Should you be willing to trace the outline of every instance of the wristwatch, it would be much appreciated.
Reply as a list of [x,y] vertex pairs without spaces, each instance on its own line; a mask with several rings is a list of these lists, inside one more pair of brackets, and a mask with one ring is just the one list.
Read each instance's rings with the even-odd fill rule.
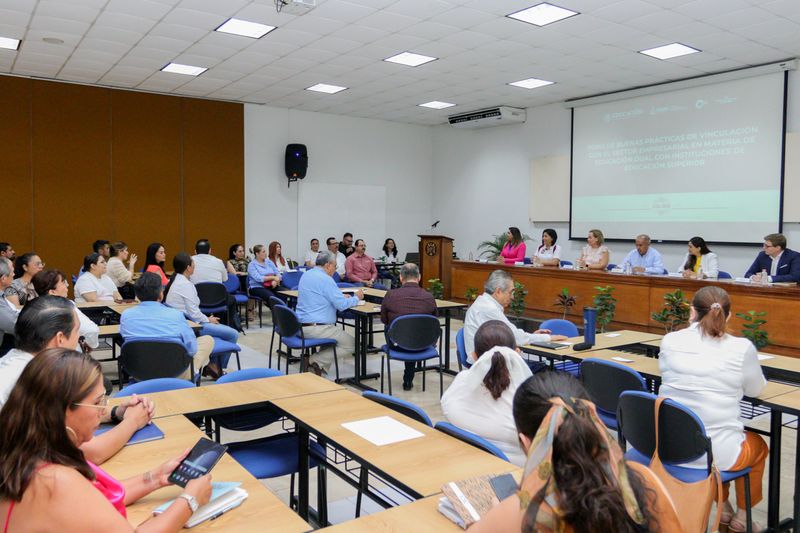
[[110,414],[110,418],[111,422],[115,423],[119,423],[123,420],[121,418],[117,416],[117,411],[119,406],[114,406],[111,410]]
[[187,493],[181,493],[178,497],[186,500],[192,512],[192,513],[196,512],[199,506],[194,496]]

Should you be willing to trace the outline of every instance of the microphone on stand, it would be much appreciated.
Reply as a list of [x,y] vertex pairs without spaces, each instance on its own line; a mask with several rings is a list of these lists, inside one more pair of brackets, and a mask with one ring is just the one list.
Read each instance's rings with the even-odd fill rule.
[[437,227],[440,222],[440,220],[438,220],[431,225],[431,229],[433,229]]

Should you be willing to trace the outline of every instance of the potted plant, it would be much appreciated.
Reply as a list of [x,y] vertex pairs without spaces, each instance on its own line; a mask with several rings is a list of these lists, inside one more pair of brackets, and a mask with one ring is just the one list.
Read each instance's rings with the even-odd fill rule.
[[562,319],[566,319],[566,316],[569,311],[576,303],[577,297],[569,294],[568,288],[563,288],[557,297],[553,305],[562,309]]
[[606,326],[612,322],[615,314],[617,300],[612,296],[613,286],[595,286],[594,288],[598,291],[593,300],[593,305],[597,311],[597,323],[601,333],[605,331]]
[[439,278],[434,278],[428,280],[429,285],[428,290],[434,297],[436,299],[443,299],[444,295],[444,286]]
[[683,292],[679,289],[673,292],[669,292],[664,295],[664,309],[651,315],[652,319],[661,324],[664,328],[666,334],[673,331],[688,323],[690,312],[690,304],[684,297]]
[[757,350],[760,350],[769,344],[768,333],[764,330],[760,328],[768,322],[763,318],[768,314],[764,311],[758,312],[751,310],[746,313],[736,313],[736,316],[745,322],[741,333],[753,343]]
[[466,298],[468,304],[472,304],[474,302],[478,295],[478,288],[468,287],[465,294],[465,300]]
[[[487,256],[490,261],[496,261],[500,256],[500,254],[507,241],[506,234],[501,234],[499,235],[494,235],[492,240],[483,241],[478,245],[479,257]],[[531,237],[526,234],[522,234],[522,238],[523,242],[531,240]]]
[[519,320],[522,316],[525,310],[525,298],[528,292],[522,283],[515,281],[512,293],[512,298],[509,306],[513,315]]

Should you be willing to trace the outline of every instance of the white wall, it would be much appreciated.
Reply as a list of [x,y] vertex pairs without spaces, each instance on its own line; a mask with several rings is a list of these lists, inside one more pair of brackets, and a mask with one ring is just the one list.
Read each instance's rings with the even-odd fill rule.
[[[457,130],[447,126],[435,127],[433,135],[433,174],[435,178],[433,190],[434,201],[432,213],[434,219],[441,218],[443,227],[456,239],[455,248],[463,259],[476,252],[478,243],[506,230],[510,226],[516,226],[538,241],[543,228],[552,227],[558,232],[559,242],[566,250],[566,259],[575,260],[585,242],[568,241],[568,223],[531,223],[528,218],[529,184],[529,165],[532,158],[551,155],[568,155],[570,150],[570,111],[558,104],[528,109],[526,124],[477,130]],[[713,250],[720,256],[720,269],[742,276],[759,250],[755,247],[714,246]],[[789,102],[786,131],[800,131],[800,102],[794,99],[800,86],[800,74],[792,71],[789,77]],[[661,244],[656,246],[663,255],[666,265],[671,271],[677,267],[686,251],[686,246]],[[783,224],[791,248],[800,249],[800,224]],[[633,245],[626,243],[609,243],[613,262],[620,262]],[[632,238],[637,232],[637,228],[631,228]],[[789,203],[799,199],[784,199]],[[696,232],[702,237],[702,227]]]
[[[432,180],[432,128],[412,125],[318,113],[288,110],[255,105],[245,105],[245,231],[247,246],[277,240],[282,243],[284,256],[296,258],[306,251],[311,236],[298,234],[298,219],[306,214],[300,212],[298,191],[304,182],[297,182],[288,187],[284,171],[284,151],[287,143],[302,143],[307,145],[309,153],[309,167],[306,182],[333,184],[384,186],[386,194],[385,219],[386,237],[394,238],[402,255],[417,248],[417,234],[430,225]],[[339,220],[331,219],[329,234],[313,236],[320,239],[322,249],[327,236],[336,236],[339,240],[345,231],[351,231],[357,238],[370,228],[345,227]],[[368,254],[380,257],[383,240],[372,242],[367,240]],[[354,196],[349,204],[340,206],[342,210],[364,209],[358,205],[363,200]]]

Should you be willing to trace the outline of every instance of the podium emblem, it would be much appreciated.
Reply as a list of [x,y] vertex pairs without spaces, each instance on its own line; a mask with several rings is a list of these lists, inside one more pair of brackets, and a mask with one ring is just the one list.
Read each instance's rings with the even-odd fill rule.
[[434,256],[437,255],[438,249],[437,251],[437,246],[435,242],[428,242],[425,247],[425,251],[426,255],[430,256]]

